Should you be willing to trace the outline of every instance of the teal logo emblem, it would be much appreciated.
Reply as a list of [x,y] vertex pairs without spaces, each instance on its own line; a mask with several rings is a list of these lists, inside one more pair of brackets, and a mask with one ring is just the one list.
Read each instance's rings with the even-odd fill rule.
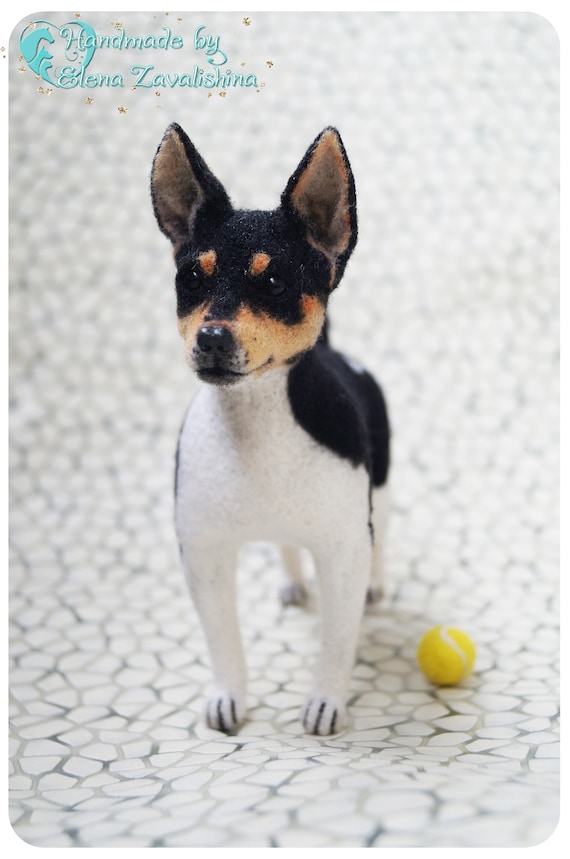
[[82,21],[69,22],[60,27],[47,21],[39,20],[28,24],[21,33],[19,43],[21,53],[31,70],[43,80],[53,86],[61,87],[61,75],[63,68],[70,71],[79,76],[88,66],[95,52],[96,34],[90,25]]

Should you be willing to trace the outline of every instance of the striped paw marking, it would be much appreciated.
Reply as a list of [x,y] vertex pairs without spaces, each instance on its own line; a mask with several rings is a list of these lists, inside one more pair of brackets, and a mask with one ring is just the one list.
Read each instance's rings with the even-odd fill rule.
[[305,704],[301,712],[301,721],[307,733],[323,736],[340,732],[344,726],[345,718],[345,713],[344,706],[337,700],[333,699],[329,699],[323,696],[315,696],[309,698]]
[[207,701],[205,714],[208,727],[226,733],[232,733],[237,729],[243,718],[243,709],[238,703],[235,696],[230,693],[225,691],[217,690]]

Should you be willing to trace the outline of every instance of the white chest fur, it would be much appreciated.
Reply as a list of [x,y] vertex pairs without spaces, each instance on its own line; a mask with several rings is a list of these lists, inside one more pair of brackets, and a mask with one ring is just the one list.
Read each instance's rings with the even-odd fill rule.
[[356,468],[312,439],[293,417],[287,394],[287,370],[273,370],[258,379],[232,388],[203,387],[191,405],[180,437],[177,501],[177,527],[181,541],[204,543],[223,540],[238,545],[244,542],[262,540],[311,546],[354,526],[364,535],[368,519],[368,478],[364,467]]

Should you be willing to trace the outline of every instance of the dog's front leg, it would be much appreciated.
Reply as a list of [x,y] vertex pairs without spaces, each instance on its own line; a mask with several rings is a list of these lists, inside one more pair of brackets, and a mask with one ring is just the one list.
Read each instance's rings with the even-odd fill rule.
[[185,567],[191,594],[207,640],[214,677],[214,685],[206,704],[205,715],[208,727],[228,733],[236,730],[245,715],[246,679],[246,667],[238,622],[236,592],[236,552],[218,547],[184,552]]
[[364,534],[359,546],[351,550],[337,544],[326,551],[315,553],[317,569],[320,585],[321,627],[321,649],[313,690],[301,711],[301,720],[307,732],[312,734],[325,735],[339,732],[344,725],[346,701],[349,682],[355,659],[356,649],[365,602],[371,562],[371,547],[368,535]]

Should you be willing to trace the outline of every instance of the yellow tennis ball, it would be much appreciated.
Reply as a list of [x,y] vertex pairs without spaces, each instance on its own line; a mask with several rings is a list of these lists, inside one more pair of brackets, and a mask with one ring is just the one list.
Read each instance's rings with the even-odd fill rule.
[[446,686],[458,683],[469,675],[473,669],[476,653],[475,647],[469,636],[460,630],[451,627],[440,625],[431,629],[422,637],[417,650],[417,661],[422,671],[431,682],[437,685]]

